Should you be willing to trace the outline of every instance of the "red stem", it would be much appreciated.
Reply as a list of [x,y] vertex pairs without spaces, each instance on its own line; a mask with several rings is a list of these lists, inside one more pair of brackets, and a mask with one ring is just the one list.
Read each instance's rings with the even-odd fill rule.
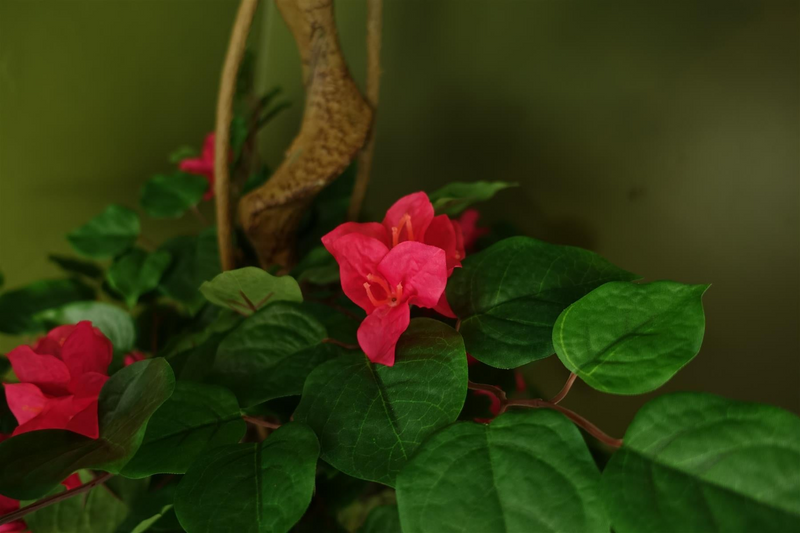
[[0,517],[0,526],[22,518],[26,515],[79,494],[89,491],[98,485],[103,483],[113,476],[112,472],[103,474],[80,486],[38,501],[9,514]]
[[571,373],[565,384],[559,393],[550,400],[550,403],[557,404],[565,398],[569,392],[577,377],[576,373]]
[[614,448],[618,448],[622,446],[624,440],[614,438],[608,435],[592,423],[580,415],[562,406],[540,399],[534,399],[530,400],[512,400],[508,402],[507,406],[518,406],[534,408],[546,408],[556,410],[560,412],[566,416],[576,424],[598,440]]
[[277,429],[281,427],[281,424],[274,423],[254,417],[246,415],[243,415],[242,418],[247,422],[249,422],[255,425],[271,429]]

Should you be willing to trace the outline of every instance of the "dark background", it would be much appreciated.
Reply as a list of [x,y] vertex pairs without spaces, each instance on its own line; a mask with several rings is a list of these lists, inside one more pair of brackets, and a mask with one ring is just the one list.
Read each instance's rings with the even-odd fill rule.
[[[382,86],[375,163],[367,207],[377,218],[396,197],[456,180],[501,179],[522,184],[482,207],[486,224],[506,218],[533,237],[587,247],[648,280],[671,279],[689,283],[713,283],[705,298],[708,331],[701,354],[661,390],[704,390],[735,398],[773,403],[800,413],[800,45],[800,5],[795,0],[608,2],[548,0],[385,0]],[[198,145],[212,127],[218,78],[237,1],[0,0],[0,267],[10,288],[57,273],[46,261],[47,252],[70,252],[63,235],[113,202],[136,207],[139,187],[150,175],[168,168],[167,154],[182,144]],[[261,8],[251,41],[257,53],[257,83],[263,90],[279,84],[295,105],[262,133],[260,141],[266,160],[276,166],[299,124],[303,97],[298,58],[292,39],[273,6]],[[565,403],[620,437],[636,409],[652,394],[633,398],[600,394],[579,383]],[[337,13],[343,47],[356,79],[363,80],[365,7],[361,0],[338,0]],[[558,391],[567,373],[554,357],[527,367],[526,377],[547,395]],[[143,230],[153,240],[198,228],[189,217],[171,224],[146,222]],[[0,348],[7,349],[20,339],[4,338]]]

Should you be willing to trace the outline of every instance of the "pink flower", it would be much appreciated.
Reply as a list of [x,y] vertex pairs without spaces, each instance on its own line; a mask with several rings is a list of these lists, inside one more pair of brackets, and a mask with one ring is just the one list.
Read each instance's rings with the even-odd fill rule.
[[[450,276],[454,268],[461,266],[461,260],[465,256],[460,224],[455,223],[446,215],[434,216],[434,208],[425,192],[417,192],[399,199],[387,212],[382,223],[344,223],[322,238],[322,242],[330,252],[332,245],[344,236],[355,233],[378,241],[390,249],[409,241],[427,244],[443,250],[446,264],[446,277]],[[443,291],[439,300],[433,308],[444,316],[455,318]]]
[[134,351],[125,355],[123,359],[123,366],[127,367],[135,363],[146,359],[146,355],[138,351]]
[[463,246],[465,250],[472,251],[478,238],[489,232],[489,228],[481,228],[477,227],[477,222],[480,217],[480,213],[475,209],[469,209],[464,211],[458,220],[458,224],[461,230],[463,237]]
[[20,383],[4,384],[7,402],[19,425],[14,431],[13,435],[41,429],[65,429],[92,438],[99,437],[98,416],[98,399],[101,389],[108,378],[107,369],[111,361],[113,348],[109,340],[87,320],[76,325],[60,326],[51,331],[32,348],[26,345],[16,347],[7,356]]
[[322,239],[327,249],[339,263],[341,283],[344,293],[369,314],[359,327],[357,334],[359,344],[371,361],[389,366],[394,364],[396,343],[410,323],[410,305],[432,308],[438,304],[446,285],[447,273],[445,253],[439,248],[408,240],[398,243],[390,249],[384,241],[361,232],[337,234],[341,226]]
[[191,158],[182,160],[179,165],[179,169],[184,172],[205,177],[208,181],[209,187],[203,198],[205,200],[210,200],[214,195],[214,159],[215,133],[209,133],[205,138],[202,151],[201,156],[197,158]]

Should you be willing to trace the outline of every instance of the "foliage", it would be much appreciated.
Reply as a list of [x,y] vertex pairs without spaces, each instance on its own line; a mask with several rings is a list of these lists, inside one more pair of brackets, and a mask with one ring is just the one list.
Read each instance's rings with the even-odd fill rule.
[[[782,532],[800,530],[800,418],[774,407],[735,401],[704,393],[671,394],[653,399],[640,410],[622,440],[614,439],[560,402],[577,379],[605,394],[635,395],[659,389],[699,353],[706,325],[702,299],[709,286],[665,281],[647,282],[590,251],[478,227],[478,212],[469,208],[516,184],[501,182],[452,183],[437,191],[407,195],[390,207],[382,223],[344,224],[353,181],[353,166],[310,204],[296,237],[297,261],[290,268],[258,268],[243,239],[237,242],[238,269],[221,272],[215,227],[204,224],[193,234],[175,236],[156,246],[143,237],[138,213],[114,204],[66,236],[80,257],[49,256],[66,276],[0,292],[0,333],[31,335],[88,319],[114,347],[111,376],[91,399],[97,402],[97,439],[62,429],[19,431],[21,420],[32,416],[0,396],[0,514],[31,503],[39,509],[23,518],[33,533],[252,532],[322,531],[377,532],[479,531],[483,533],[554,531],[596,532],[683,531]],[[213,195],[213,136],[208,136],[202,151],[184,147],[169,158],[178,168],[144,182],[139,204],[146,215],[158,219],[179,217]],[[231,129],[233,192],[237,195],[269,179],[269,168],[257,158],[253,138],[286,104],[272,102],[278,92],[250,99],[245,67]],[[520,379],[519,367],[555,355],[572,374],[561,394],[543,400]],[[79,398],[33,372],[14,387],[24,408],[28,381],[52,402]],[[115,474],[101,486],[84,486],[83,496],[61,499],[61,482],[77,471],[85,484],[105,473]],[[11,383],[16,379],[5,358],[0,358],[0,376]]]

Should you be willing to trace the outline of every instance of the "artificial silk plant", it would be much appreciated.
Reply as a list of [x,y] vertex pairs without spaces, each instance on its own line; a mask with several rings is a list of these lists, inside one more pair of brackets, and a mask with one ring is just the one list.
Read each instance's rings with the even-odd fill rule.
[[[277,91],[254,96],[243,41],[256,1],[244,0],[240,8],[222,81],[219,122],[198,151],[184,147],[169,157],[176,169],[144,182],[138,207],[112,205],[66,235],[77,256],[50,256],[66,275],[0,293],[0,332],[30,337],[0,360],[4,396],[0,406],[0,532],[69,533],[360,531],[388,533],[463,532],[786,532],[800,530],[800,419],[782,409],[699,393],[666,394],[645,404],[622,438],[613,437],[561,403],[577,380],[608,394],[633,395],[657,390],[700,352],[704,331],[703,296],[710,286],[669,281],[646,281],[592,252],[482,226],[479,206],[515,184],[501,181],[455,182],[432,191],[408,191],[380,217],[358,217],[370,167],[378,75],[372,63],[365,99],[351,79],[339,50],[331,7],[306,0],[278,0],[278,6],[299,44],[308,94],[303,124],[283,163],[273,173],[257,156],[255,133],[288,104],[275,101]],[[520,367],[556,356],[570,374],[558,395],[543,399],[526,383]],[[198,217],[199,231],[156,244],[142,236],[140,214],[167,221],[190,213]],[[370,54],[379,36],[380,1],[370,0]],[[204,201],[215,202],[218,222],[209,225],[197,208]]]

